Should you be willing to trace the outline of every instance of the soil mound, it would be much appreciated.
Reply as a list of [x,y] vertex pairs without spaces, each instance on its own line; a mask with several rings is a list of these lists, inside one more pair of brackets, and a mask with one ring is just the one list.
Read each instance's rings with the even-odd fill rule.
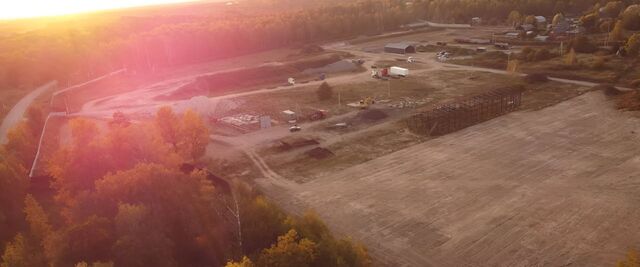
[[362,122],[374,122],[387,118],[388,116],[384,111],[377,109],[370,109],[359,112],[356,117],[356,120]]
[[324,159],[335,155],[334,153],[329,150],[325,148],[320,147],[316,147],[316,148],[306,151],[305,154],[313,158],[318,159]]

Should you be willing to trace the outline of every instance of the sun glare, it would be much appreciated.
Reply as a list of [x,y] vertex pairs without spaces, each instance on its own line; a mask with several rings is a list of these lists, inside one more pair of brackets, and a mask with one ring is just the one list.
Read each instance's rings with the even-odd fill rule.
[[54,16],[74,14],[94,11],[143,6],[172,3],[187,2],[191,2],[196,0],[15,0],[0,0],[0,20],[40,17]]

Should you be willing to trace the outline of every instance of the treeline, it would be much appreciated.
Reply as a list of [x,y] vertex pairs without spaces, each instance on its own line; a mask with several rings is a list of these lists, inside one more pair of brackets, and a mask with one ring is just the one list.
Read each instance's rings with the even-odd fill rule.
[[409,8],[404,1],[369,1],[302,10],[252,14],[236,13],[206,17],[202,16],[184,16],[126,17],[80,21],[68,21],[52,23],[44,28],[4,37],[0,43],[0,87],[6,86],[15,87],[28,86],[52,79],[56,79],[64,83],[70,80],[84,80],[106,72],[124,67],[137,72],[149,72],[165,67],[230,57],[265,50],[298,44],[324,41],[362,34],[370,34],[392,29],[417,18],[419,9]]
[[[184,163],[196,163],[204,156],[209,137],[208,128],[196,113],[188,111],[180,117],[169,108],[161,108],[153,121],[146,123],[131,123],[117,114],[103,131],[93,122],[83,119],[75,119],[70,122],[72,140],[70,144],[59,149],[47,164],[47,172],[51,177],[51,190],[38,190],[31,187],[27,173],[34,145],[19,137],[29,134],[31,125],[36,126],[42,124],[36,110],[11,138],[9,145],[0,148],[0,267],[26,266],[221,266],[235,260],[258,266],[367,266],[371,264],[366,249],[346,239],[337,240],[313,212],[301,217],[291,217],[247,186],[238,182],[224,183],[207,171],[186,169]],[[16,148],[29,148],[24,154],[15,153]]]
[[456,1],[444,0],[425,0],[429,3],[427,7],[427,16],[432,19],[444,22],[469,23],[472,17],[481,17],[486,23],[493,24],[504,23],[512,11],[516,11],[522,14],[531,15],[552,16],[559,12],[581,15],[597,3],[611,2],[607,0],[460,0]]

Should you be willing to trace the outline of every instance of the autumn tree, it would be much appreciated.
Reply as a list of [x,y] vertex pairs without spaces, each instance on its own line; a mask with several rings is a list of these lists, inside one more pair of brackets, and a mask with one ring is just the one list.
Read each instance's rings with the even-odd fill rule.
[[638,56],[640,53],[640,33],[634,33],[628,40],[625,46],[625,49],[628,55],[633,56]]
[[[169,169],[159,164],[139,164],[133,169],[109,175],[96,182],[96,196],[95,211],[104,217],[116,218],[116,229],[118,236],[116,243],[116,258],[119,262],[138,263],[135,259],[125,259],[129,256],[138,255],[143,258],[152,257],[151,251],[159,252],[171,249],[172,253],[157,261],[167,261],[162,265],[172,263],[171,255],[180,265],[195,266],[223,265],[229,253],[227,247],[234,242],[231,230],[219,222],[223,220],[218,211],[222,209],[221,204],[215,200],[216,190],[204,173],[198,172],[186,174],[176,169]],[[150,248],[143,248],[143,244],[151,244],[157,242]],[[141,239],[137,234],[148,235]]]
[[178,266],[172,255],[172,250],[173,242],[164,234],[164,230],[160,228],[160,223],[154,220],[146,206],[139,204],[119,204],[115,222],[117,240],[114,246],[114,263],[118,266]]
[[53,232],[46,242],[45,247],[46,256],[50,264],[54,266],[70,266],[83,261],[90,262],[108,262],[112,257],[112,248],[114,243],[113,226],[111,219],[93,215],[60,228]]
[[34,199],[32,195],[27,195],[25,199],[25,210],[26,220],[29,226],[30,231],[29,232],[33,238],[40,246],[44,246],[46,240],[52,232],[52,228],[49,222],[48,216],[38,202]]
[[184,114],[182,120],[182,126],[180,132],[182,140],[181,143],[182,148],[181,149],[182,154],[187,158],[193,161],[196,161],[204,155],[206,151],[206,148],[209,142],[209,130],[200,116],[195,112],[191,110],[187,110]]
[[243,242],[243,252],[247,254],[252,254],[258,252],[262,249],[270,246],[278,237],[286,232],[289,228],[284,223],[287,216],[282,210],[266,199],[262,196],[255,196],[251,193],[247,192],[247,188],[237,192],[237,197],[240,198],[240,206]]
[[48,172],[53,178],[53,186],[56,190],[56,199],[66,207],[81,207],[83,201],[78,201],[94,190],[95,181],[100,179],[109,172],[113,172],[130,169],[140,162],[159,163],[168,166],[178,166],[180,162],[178,155],[172,152],[168,146],[164,143],[155,128],[145,124],[132,124],[126,127],[116,127],[109,130],[103,135],[99,135],[97,125],[85,119],[75,119],[70,121],[72,140],[71,146],[64,147],[54,154],[47,167]]
[[170,144],[177,153],[178,147],[180,135],[180,121],[171,108],[167,106],[162,106],[157,112],[155,119],[155,124],[161,135],[164,141]]
[[278,237],[277,243],[262,252],[259,257],[258,266],[283,267],[293,266],[304,267],[308,267],[312,266],[313,261],[316,257],[316,253],[317,245],[312,241],[308,239],[299,237],[297,232],[292,229],[282,236]]
[[614,28],[613,29],[609,34],[609,39],[613,41],[624,41],[625,37],[624,36],[624,32],[623,25],[622,21],[618,20],[615,24]]
[[581,25],[587,29],[587,31],[591,32],[595,32],[597,24],[600,18],[597,12],[595,12],[582,16],[580,19]]
[[524,22],[526,24],[528,24],[537,25],[537,21],[535,16],[533,15],[529,15],[525,17]]
[[640,4],[635,4],[637,5],[631,5],[627,7],[621,15],[623,24],[626,30],[639,30],[640,28]]
[[44,125],[44,120],[42,111],[39,107],[31,106],[26,113],[26,120],[20,123],[15,127],[9,130],[7,134],[7,144],[5,144],[5,148],[18,158],[25,169],[29,169],[31,166],[35,157],[40,134]]
[[347,239],[342,239],[338,240],[333,237],[329,229],[321,220],[316,213],[309,211],[299,218],[290,217],[287,221],[287,224],[304,238],[307,238],[315,243],[317,247],[317,257],[312,266],[338,266],[342,264],[346,266],[371,266],[371,260],[366,250],[363,246],[354,243]]
[[603,11],[608,17],[614,18],[618,17],[618,16],[624,8],[624,3],[621,1],[610,1],[604,6]]
[[35,199],[31,195],[27,195],[24,201],[25,205],[24,211],[28,228],[27,233],[20,233],[14,238],[13,242],[9,243],[5,249],[2,259],[2,267],[25,266],[43,266],[47,265],[44,248],[45,241],[51,233],[51,227],[49,223],[48,218],[44,210]]
[[522,15],[518,11],[514,10],[510,12],[507,18],[507,23],[513,26],[522,23],[523,19]]
[[225,267],[253,267],[255,266],[252,261],[248,257],[244,256],[241,261],[237,262],[235,262],[231,261],[226,264]]
[[16,159],[0,146],[0,244],[4,244],[15,236],[24,223],[23,211],[24,199],[29,182],[26,171]]
[[187,110],[181,118],[175,115],[170,107],[163,107],[158,110],[155,121],[155,125],[163,139],[166,143],[170,144],[174,151],[180,154],[186,159],[192,161],[196,161],[205,154],[207,144],[209,143],[209,131],[199,114],[191,110]]
[[333,94],[333,89],[327,82],[323,82],[319,87],[316,92],[317,96],[320,101],[328,100],[332,98]]
[[18,234],[13,241],[8,244],[7,245],[2,256],[2,261],[0,264],[1,267],[20,267],[43,266],[47,266],[47,262],[37,246],[28,241],[23,234]]
[[618,261],[618,262],[615,267],[640,267],[640,259],[638,258],[638,254],[636,250],[631,249],[627,254],[625,260]]
[[577,64],[578,62],[577,56],[575,50],[572,48],[566,56],[564,61],[566,65],[572,66]]
[[552,21],[552,25],[554,25],[554,26],[559,24],[559,23],[564,21],[565,19],[564,15],[562,13],[558,13],[553,17]]

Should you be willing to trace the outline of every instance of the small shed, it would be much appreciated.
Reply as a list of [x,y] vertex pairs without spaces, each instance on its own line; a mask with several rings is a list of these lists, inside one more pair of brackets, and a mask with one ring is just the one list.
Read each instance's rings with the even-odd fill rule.
[[284,118],[287,122],[291,123],[295,123],[297,120],[297,116],[295,112],[290,110],[285,110],[281,112],[284,114]]
[[395,53],[399,54],[414,53],[416,52],[416,49],[414,45],[406,43],[389,43],[384,47],[384,51],[388,53]]

